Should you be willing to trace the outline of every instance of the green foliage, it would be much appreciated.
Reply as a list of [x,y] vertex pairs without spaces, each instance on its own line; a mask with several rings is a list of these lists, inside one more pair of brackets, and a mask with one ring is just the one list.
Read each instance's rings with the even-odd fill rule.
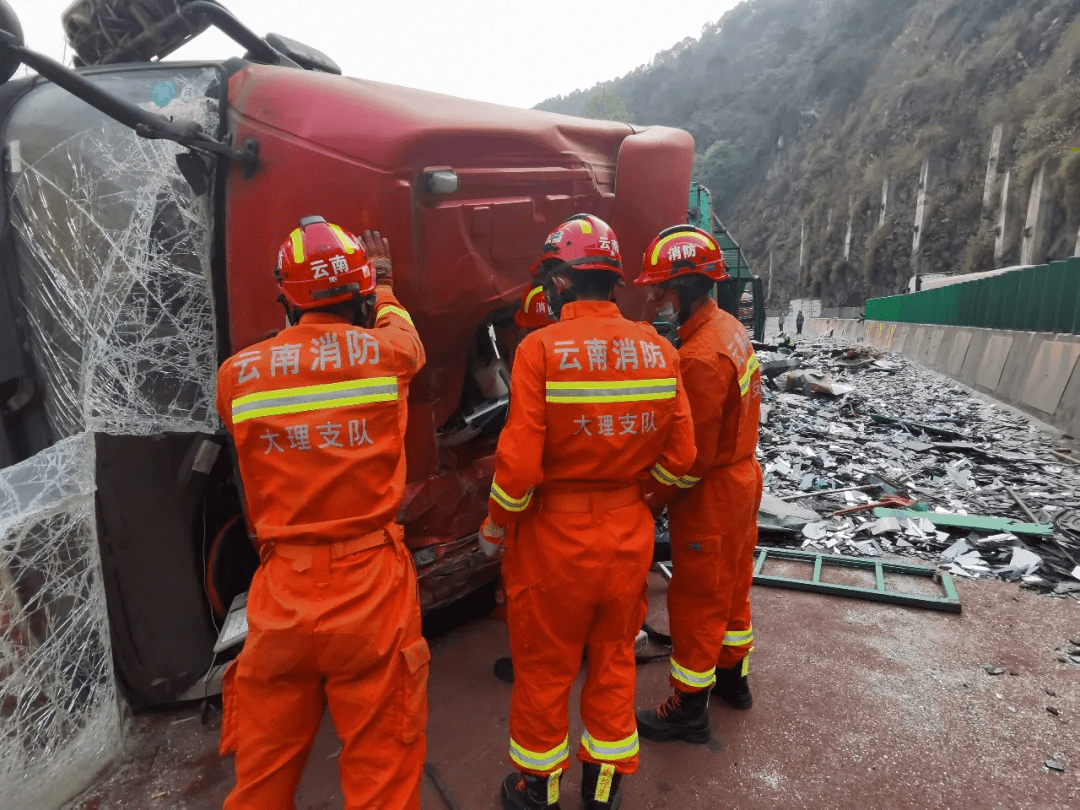
[[630,115],[625,103],[617,94],[604,87],[600,87],[590,96],[582,114],[585,118],[617,121],[625,123],[630,123]]
[[750,162],[745,155],[728,140],[718,140],[709,146],[704,152],[695,156],[693,171],[694,180],[703,184],[712,192],[714,201],[720,208],[729,205],[746,186],[750,178]]

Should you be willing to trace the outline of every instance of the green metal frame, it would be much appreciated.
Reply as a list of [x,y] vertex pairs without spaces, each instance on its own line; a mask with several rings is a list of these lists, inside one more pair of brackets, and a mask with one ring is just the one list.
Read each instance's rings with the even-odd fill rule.
[[[830,554],[822,554],[770,547],[759,547],[753,580],[755,585],[795,589],[929,609],[952,613],[961,613],[961,604],[951,576],[946,572],[915,565]],[[886,572],[933,579],[941,584],[945,597],[936,597],[885,590],[884,576]],[[828,565],[874,571],[876,575],[876,588],[870,588],[822,582],[820,578],[823,565]],[[761,574],[762,570],[768,558],[814,563],[814,570],[811,580]]]
[[[709,189],[698,183],[691,183],[688,208],[687,223],[713,234],[720,248],[730,277],[715,286],[715,296],[718,306],[740,320],[754,340],[760,341],[764,340],[765,316],[765,305],[762,279],[753,275],[738,244],[715,214]],[[753,311],[749,318],[740,317],[740,305],[742,297],[749,287],[751,292]]]

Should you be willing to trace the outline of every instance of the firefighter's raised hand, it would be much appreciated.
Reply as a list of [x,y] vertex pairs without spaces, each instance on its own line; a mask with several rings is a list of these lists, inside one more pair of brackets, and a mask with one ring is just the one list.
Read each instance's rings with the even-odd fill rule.
[[378,231],[365,230],[360,238],[367,257],[374,267],[377,284],[393,287],[393,278],[388,239],[382,237]]

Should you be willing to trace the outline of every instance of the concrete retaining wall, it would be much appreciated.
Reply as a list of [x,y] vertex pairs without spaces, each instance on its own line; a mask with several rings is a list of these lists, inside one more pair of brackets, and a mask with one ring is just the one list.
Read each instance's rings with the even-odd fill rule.
[[1072,436],[1080,436],[1080,335],[1013,331],[980,328],[833,319],[811,319],[807,324],[807,331],[866,343],[884,350],[897,351],[909,359],[946,375],[969,387],[1022,410]]
[[832,333],[833,337],[860,341],[864,341],[864,323],[857,320],[836,318],[814,318],[805,322],[804,329],[807,333],[826,335]]

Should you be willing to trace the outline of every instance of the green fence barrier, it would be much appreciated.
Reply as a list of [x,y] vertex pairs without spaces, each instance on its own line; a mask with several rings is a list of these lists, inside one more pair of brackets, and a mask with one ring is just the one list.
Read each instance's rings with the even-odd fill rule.
[[1080,256],[1066,260],[1066,277],[1063,287],[1061,305],[1061,312],[1060,321],[1063,325],[1068,324],[1068,329],[1063,327],[1062,331],[1067,331],[1075,333],[1080,332]]
[[1047,332],[1080,333],[1080,256],[1066,260],[953,283],[931,289],[895,296],[871,299],[866,302],[866,316],[868,320]]

